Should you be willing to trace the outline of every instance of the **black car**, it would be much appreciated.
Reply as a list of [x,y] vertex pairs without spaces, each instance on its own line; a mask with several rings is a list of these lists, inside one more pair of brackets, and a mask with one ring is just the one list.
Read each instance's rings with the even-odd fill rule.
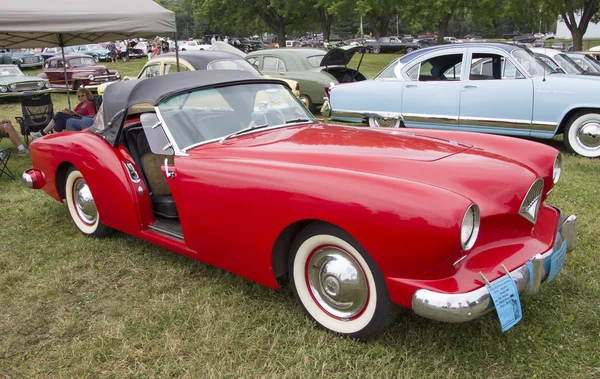
[[379,38],[376,42],[370,42],[365,44],[374,54],[383,53],[397,53],[401,52],[405,53],[409,53],[421,47],[418,43],[413,42],[409,42],[402,38],[393,36],[391,37],[383,37]]
[[234,39],[233,44],[234,46],[243,51],[247,53],[254,51],[263,49],[263,42],[259,40],[252,40],[244,38],[240,38],[238,39]]

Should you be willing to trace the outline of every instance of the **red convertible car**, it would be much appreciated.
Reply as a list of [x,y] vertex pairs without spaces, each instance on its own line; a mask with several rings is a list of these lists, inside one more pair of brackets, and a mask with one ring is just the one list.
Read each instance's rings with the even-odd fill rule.
[[104,101],[93,126],[88,131],[55,133],[36,140],[30,145],[33,168],[24,171],[22,179],[28,188],[41,189],[60,202],[65,201],[75,226],[84,234],[101,238],[115,229],[277,289],[279,277],[287,275],[300,307],[320,326],[341,335],[359,338],[373,336],[391,323],[402,306],[428,318],[451,322],[471,321],[495,308],[482,276],[494,284],[508,269],[521,295],[535,294],[575,244],[576,219],[544,203],[561,174],[561,157],[556,149],[538,143],[498,136],[434,130],[409,130],[326,125],[315,119],[282,81],[256,77],[245,71],[197,71],[116,83],[106,88]]
[[76,90],[82,85],[89,89],[95,89],[102,83],[119,80],[120,76],[119,72],[115,70],[109,70],[104,66],[97,65],[95,60],[92,57],[85,54],[67,54],[63,62],[62,56],[57,56],[47,59],[39,76],[50,81],[51,88],[65,88],[65,70],[69,87]]

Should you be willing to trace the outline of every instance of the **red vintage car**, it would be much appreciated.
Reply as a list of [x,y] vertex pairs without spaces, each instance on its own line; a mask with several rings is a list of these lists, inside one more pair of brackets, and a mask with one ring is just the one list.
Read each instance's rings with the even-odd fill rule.
[[408,130],[327,125],[315,119],[282,81],[256,77],[244,71],[196,71],[112,84],[106,88],[103,104],[93,126],[88,131],[56,133],[36,140],[31,144],[32,167],[21,176],[27,188],[42,189],[57,201],[65,201],[74,224],[84,234],[102,238],[115,229],[278,289],[278,278],[287,275],[300,307],[321,327],[339,334],[357,338],[373,336],[390,324],[402,306],[428,318],[451,322],[471,321],[495,308],[483,278],[493,284],[509,270],[520,295],[536,294],[542,282],[559,271],[567,251],[575,247],[576,218],[544,203],[562,173],[559,151],[543,144],[500,136],[435,130]]
[[[82,85],[89,89],[95,89],[101,84],[106,82],[115,81],[120,79],[120,73],[115,70],[108,70],[105,66],[97,65],[95,60],[90,56],[83,54],[69,54],[65,55],[67,80],[69,88],[77,89]],[[65,64],[61,56],[55,56],[46,60],[39,76],[43,78],[49,79],[51,88],[65,88]]]

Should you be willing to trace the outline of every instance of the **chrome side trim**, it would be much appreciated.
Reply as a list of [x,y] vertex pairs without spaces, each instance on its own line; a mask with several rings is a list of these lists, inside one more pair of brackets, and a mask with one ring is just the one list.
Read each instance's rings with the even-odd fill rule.
[[531,125],[531,129],[533,130],[542,131],[555,131],[558,125],[558,123],[554,122],[534,121],[533,121]]
[[332,109],[330,113],[331,117],[350,118],[362,118],[375,117],[392,119],[393,118],[398,119],[404,121],[403,115],[399,112],[387,112],[379,111],[357,110],[334,110]]
[[531,124],[531,120],[509,119],[492,118],[474,117],[466,117],[460,116],[460,126],[478,126],[487,127],[508,128],[525,129],[529,129]]
[[[415,313],[423,317],[445,322],[457,323],[471,321],[493,310],[494,306],[486,286],[482,287],[470,292],[453,294],[444,293],[421,289],[416,291],[412,299],[412,308]],[[542,282],[547,278],[550,270],[550,258],[564,248],[567,253],[576,247],[576,215],[570,215],[566,219],[561,211],[558,221],[554,244],[550,249],[542,254],[537,254],[529,260],[532,264],[534,273],[530,274],[527,263],[510,272],[511,278],[515,281],[519,294],[526,295],[532,295],[538,292]]]
[[404,121],[409,122],[415,122],[437,124],[445,124],[456,125],[459,119],[458,116],[444,115],[427,114],[407,113],[403,113]]

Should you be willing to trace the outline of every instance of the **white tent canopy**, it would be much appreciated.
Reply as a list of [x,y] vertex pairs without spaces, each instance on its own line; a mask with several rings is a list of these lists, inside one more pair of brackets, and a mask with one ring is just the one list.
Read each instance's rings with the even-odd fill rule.
[[0,0],[0,47],[9,48],[66,46],[126,39],[137,37],[147,37],[176,32],[175,14],[151,0]]

